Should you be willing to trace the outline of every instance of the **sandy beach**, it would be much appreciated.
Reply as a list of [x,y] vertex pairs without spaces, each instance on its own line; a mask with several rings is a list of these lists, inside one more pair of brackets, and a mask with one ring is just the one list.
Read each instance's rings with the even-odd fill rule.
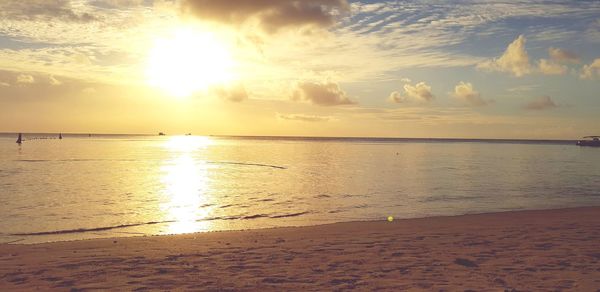
[[492,291],[600,291],[600,207],[528,211],[387,221],[341,223],[317,226],[163,236],[107,239],[25,245],[0,245],[0,291],[33,290],[83,291],[88,290],[193,290],[234,291],[336,290],[355,289],[361,290]]

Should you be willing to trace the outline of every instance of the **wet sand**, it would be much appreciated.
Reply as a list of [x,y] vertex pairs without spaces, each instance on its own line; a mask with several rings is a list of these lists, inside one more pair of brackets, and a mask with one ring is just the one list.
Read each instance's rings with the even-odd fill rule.
[[388,221],[342,223],[318,226],[164,236],[106,239],[26,245],[0,245],[0,291],[41,290],[75,291],[92,289],[111,290],[216,290],[255,291],[317,290],[322,291],[352,289],[364,290],[415,291],[553,291],[557,290],[600,291],[600,207],[514,212]]

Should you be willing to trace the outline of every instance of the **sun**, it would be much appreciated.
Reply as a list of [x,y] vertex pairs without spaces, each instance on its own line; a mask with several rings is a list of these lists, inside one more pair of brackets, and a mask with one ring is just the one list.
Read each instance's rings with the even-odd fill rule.
[[224,42],[211,33],[194,29],[185,28],[174,31],[169,37],[157,39],[149,53],[146,71],[147,81],[149,85],[157,87],[173,96],[180,97],[188,96],[198,91],[206,90],[211,86],[231,82],[234,78],[234,62],[229,49]]

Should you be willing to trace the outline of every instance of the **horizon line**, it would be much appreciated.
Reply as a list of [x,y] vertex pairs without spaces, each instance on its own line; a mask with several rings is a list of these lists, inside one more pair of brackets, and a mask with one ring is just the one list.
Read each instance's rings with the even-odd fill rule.
[[[392,137],[370,136],[305,136],[283,135],[250,135],[228,134],[192,134],[192,136],[218,137],[241,138],[286,138],[309,139],[383,139],[396,140],[400,139],[415,140],[448,140],[471,141],[563,141],[565,142],[576,141],[579,139],[561,139],[539,138],[475,138],[453,137]],[[0,132],[0,135],[12,134],[17,135],[20,133],[25,135],[32,134],[37,134],[56,135],[60,134],[65,135],[77,135],[126,136],[160,136],[157,132],[156,134],[144,133],[89,133],[67,132]],[[188,133],[181,133],[179,134],[166,134],[162,137],[184,136]]]

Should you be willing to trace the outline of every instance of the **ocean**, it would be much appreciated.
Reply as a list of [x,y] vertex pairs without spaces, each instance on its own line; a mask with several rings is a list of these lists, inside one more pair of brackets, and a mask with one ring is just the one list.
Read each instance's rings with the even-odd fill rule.
[[600,205],[600,148],[576,147],[573,141],[433,139],[250,137],[107,135],[64,135],[60,141],[57,134],[25,134],[23,145],[15,144],[16,134],[0,134],[0,243],[29,243],[111,237],[172,234],[213,231],[311,225],[350,221],[410,218],[530,209],[544,209]]

